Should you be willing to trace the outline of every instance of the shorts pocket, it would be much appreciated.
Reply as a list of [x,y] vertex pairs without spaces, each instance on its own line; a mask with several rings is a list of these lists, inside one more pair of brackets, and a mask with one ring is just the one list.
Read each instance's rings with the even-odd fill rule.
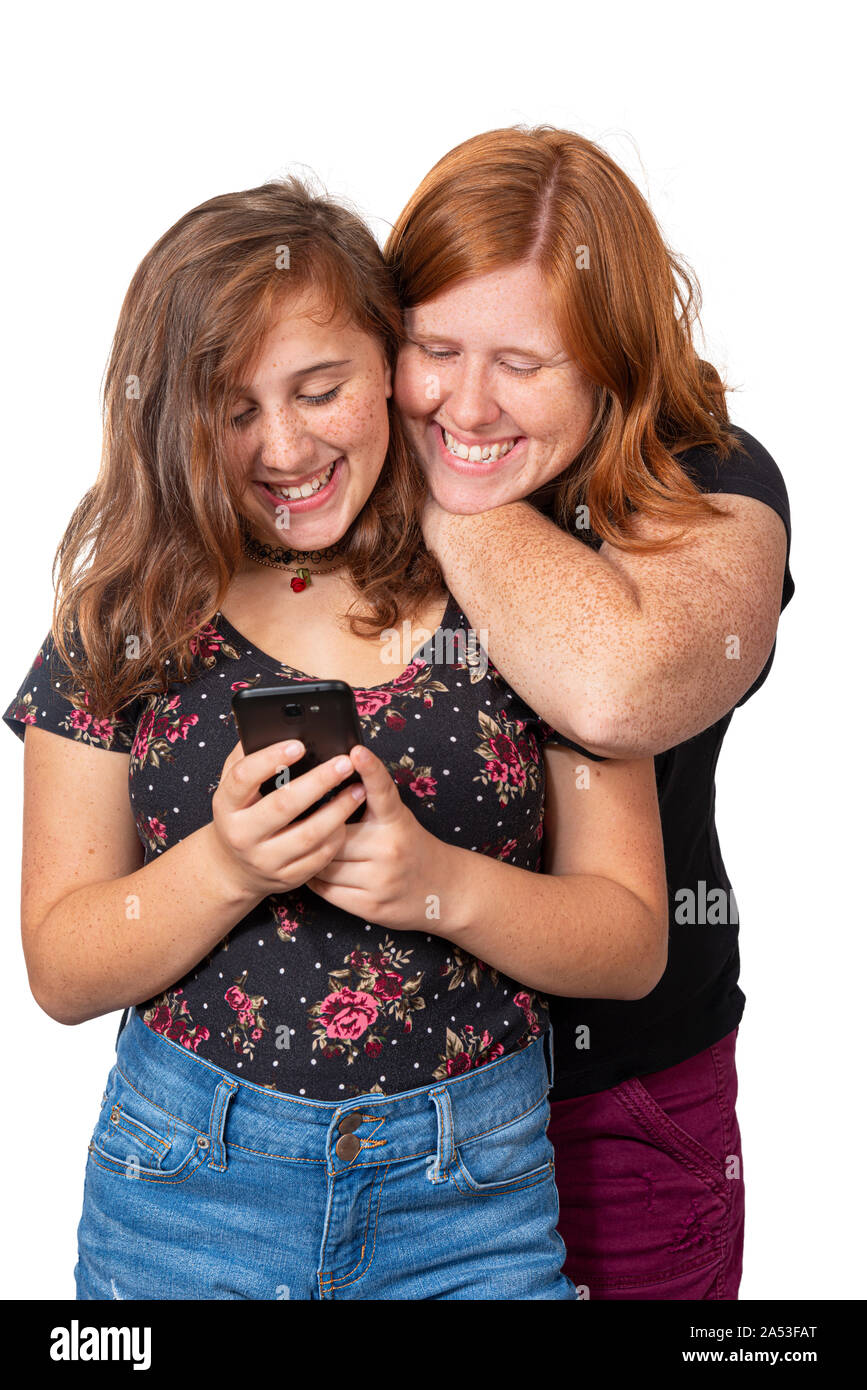
[[723,1195],[727,1188],[722,1164],[696,1139],[673,1119],[637,1078],[632,1078],[613,1088],[612,1093],[622,1106],[653,1140],[655,1146],[691,1173],[718,1195]]
[[98,1120],[89,1145],[89,1161],[106,1171],[129,1179],[153,1182],[177,1182],[186,1180],[204,1162],[210,1146],[208,1137],[156,1105],[135,1088],[115,1066],[110,1073]]
[[554,1162],[553,1148],[547,1136],[550,1107],[546,1097],[514,1120],[487,1133],[459,1144],[450,1173],[456,1186],[467,1193],[490,1195],[503,1194],[534,1186],[553,1178]]

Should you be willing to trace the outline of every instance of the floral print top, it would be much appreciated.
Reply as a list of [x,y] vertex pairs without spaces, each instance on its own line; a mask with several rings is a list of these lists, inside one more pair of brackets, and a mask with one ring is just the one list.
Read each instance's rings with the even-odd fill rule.
[[[392,1094],[467,1072],[529,1045],[547,1026],[546,1000],[441,937],[423,931],[392,931],[341,911],[304,886],[288,894],[267,896],[189,974],[137,1009],[147,1026],[247,1081],[282,1092],[331,1101],[372,1091]],[[451,595],[440,627],[395,679],[354,691],[364,739],[388,767],[403,799],[424,826],[441,839],[535,872],[540,869],[545,783],[542,746],[555,732],[511,689],[470,634],[466,618]],[[208,822],[222,764],[238,739],[229,702],[235,689],[317,679],[279,662],[254,647],[218,612],[193,641],[193,677],[136,703],[114,720],[93,720],[83,689],[70,702],[56,687],[60,659],[48,635],[3,719],[22,740],[29,723],[101,749],[128,754],[130,807],[147,863]]]

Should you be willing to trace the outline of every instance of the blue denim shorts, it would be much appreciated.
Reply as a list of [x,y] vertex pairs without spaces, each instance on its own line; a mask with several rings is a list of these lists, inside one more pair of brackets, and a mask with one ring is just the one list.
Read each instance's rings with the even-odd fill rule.
[[519,1052],[461,1076],[394,1095],[370,1093],[337,1103],[311,1100],[249,1084],[153,1032],[134,1013],[121,1034],[89,1149],[75,1274],[78,1299],[451,1299],[455,1300],[576,1299],[576,1289],[562,1272],[566,1249],[557,1231],[558,1205],[551,1144],[547,1136],[549,1076],[544,1036]]

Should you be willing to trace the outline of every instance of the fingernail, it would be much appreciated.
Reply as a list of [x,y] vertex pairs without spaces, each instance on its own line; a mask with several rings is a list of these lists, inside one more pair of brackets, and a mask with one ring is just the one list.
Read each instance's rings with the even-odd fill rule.
[[352,770],[352,764],[350,759],[346,756],[342,756],[335,762],[335,770],[337,773],[344,774]]
[[351,792],[351,796],[354,800],[359,801],[365,797],[366,793],[366,789],[362,786],[355,786]]
[[304,746],[300,740],[293,740],[284,745],[284,753],[288,756],[293,756],[303,750]]

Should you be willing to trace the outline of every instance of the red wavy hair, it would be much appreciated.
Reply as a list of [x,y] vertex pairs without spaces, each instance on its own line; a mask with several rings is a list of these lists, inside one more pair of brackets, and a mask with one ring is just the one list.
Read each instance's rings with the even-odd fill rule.
[[[543,126],[499,128],[469,139],[446,154],[425,177],[396,222],[384,248],[405,309],[420,305],[463,280],[519,263],[536,262],[546,279],[563,344],[588,377],[597,398],[593,423],[579,455],[557,481],[552,508],[560,526],[571,526],[579,503],[588,505],[591,528],[601,539],[626,549],[651,550],[671,543],[671,538],[652,541],[629,535],[634,513],[678,524],[719,512],[677,462],[679,453],[700,444],[726,455],[740,445],[729,426],[725,386],[715,368],[698,356],[693,341],[701,294],[691,270],[668,249],[650,208],[632,181],[600,147],[574,132]],[[585,247],[587,268],[577,268]]]

